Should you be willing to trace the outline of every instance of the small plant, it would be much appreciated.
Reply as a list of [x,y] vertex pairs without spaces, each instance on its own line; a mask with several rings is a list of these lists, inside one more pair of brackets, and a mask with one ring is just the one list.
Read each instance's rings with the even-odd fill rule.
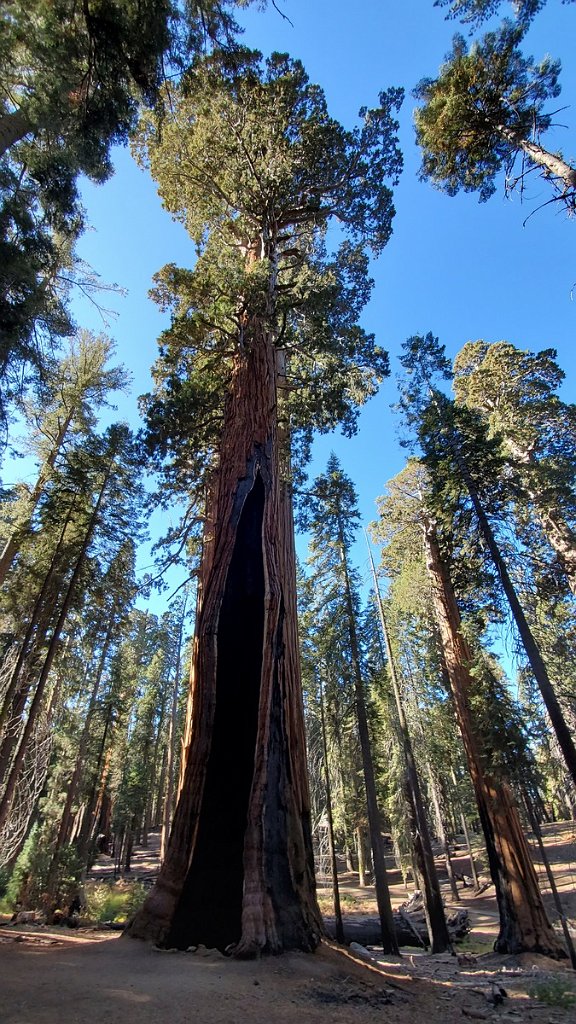
[[480,939],[476,939],[470,934],[462,939],[457,941],[457,953],[470,954],[476,956],[493,953],[494,949],[494,943],[490,941],[483,941]]
[[347,907],[350,909],[358,907],[360,903],[359,899],[351,893],[345,892],[341,892],[340,896],[340,900],[342,905]]
[[576,990],[569,986],[568,982],[564,978],[557,977],[535,983],[528,990],[530,997],[550,1006],[568,1008],[576,1004]]
[[50,854],[42,843],[40,830],[37,825],[31,831],[17,860],[6,888],[5,897],[6,905],[12,910],[21,909],[25,910],[40,908],[43,889],[43,881],[47,873],[50,861]]
[[111,884],[102,883],[98,884],[87,884],[85,888],[85,909],[83,917],[87,920],[96,924],[102,924],[111,922],[120,924],[131,918],[143,901],[146,894],[146,889],[140,881],[129,883],[119,882]]
[[139,910],[147,894],[147,890],[144,884],[140,881],[134,881],[129,887],[125,904],[126,918],[129,919]]

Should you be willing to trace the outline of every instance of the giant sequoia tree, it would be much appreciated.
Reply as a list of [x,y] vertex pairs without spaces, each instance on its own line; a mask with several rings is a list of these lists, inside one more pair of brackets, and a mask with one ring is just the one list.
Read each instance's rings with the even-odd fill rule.
[[[233,945],[238,956],[316,946],[322,931],[315,898],[296,631],[295,569],[289,475],[289,439],[344,421],[347,430],[354,430],[355,406],[371,392],[387,369],[386,359],[356,322],[369,291],[364,245],[378,251],[389,238],[392,214],[391,193],[384,180],[397,174],[400,165],[391,113],[400,98],[396,90],[381,96],[380,108],[362,112],[362,127],[347,132],[328,115],[322,90],[309,84],[301,65],[278,53],[263,63],[259,54],[244,51],[201,61],[189,75],[170,116],[160,127],[151,117],[143,124],[137,148],[157,179],[164,204],[185,223],[200,252],[194,272],[167,267],[158,278],[158,296],[173,309],[173,324],[163,337],[156,393],[148,402],[151,444],[168,457],[168,482],[207,494],[184,775],[167,855],[156,886],[130,928],[130,934],[180,948],[198,942],[222,948]],[[326,226],[336,219],[347,237],[333,256],[325,251]]]

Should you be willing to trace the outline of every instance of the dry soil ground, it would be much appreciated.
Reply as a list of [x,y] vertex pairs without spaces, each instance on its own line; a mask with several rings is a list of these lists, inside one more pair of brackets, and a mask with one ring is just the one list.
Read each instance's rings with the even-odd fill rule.
[[[0,928],[0,1024],[248,1024],[358,1024],[381,1021],[391,1024],[439,1024],[455,1021],[479,1021],[545,1024],[576,1024],[576,1006],[565,993],[576,992],[576,975],[568,967],[536,956],[504,957],[491,953],[430,957],[409,950],[400,958],[385,958],[375,950],[360,955],[327,943],[314,955],[297,954],[251,962],[238,962],[201,947],[194,953],[161,952],[140,943],[109,933],[6,926]],[[554,863],[556,878],[570,918],[576,918],[576,855],[574,822],[548,827],[547,844]],[[476,899],[464,889],[461,903],[471,910],[473,925],[469,949],[485,950],[496,934],[497,916],[492,889]],[[345,904],[348,914],[371,912],[371,892],[357,888],[357,879],[347,877]],[[136,874],[149,874],[154,868],[154,852],[139,851],[134,864]],[[399,878],[393,878],[393,903],[399,903],[406,894]],[[96,870],[100,877],[110,872],[110,865],[103,859]],[[499,1003],[493,1002],[503,988],[506,994]],[[552,997],[553,1006],[542,1000]]]

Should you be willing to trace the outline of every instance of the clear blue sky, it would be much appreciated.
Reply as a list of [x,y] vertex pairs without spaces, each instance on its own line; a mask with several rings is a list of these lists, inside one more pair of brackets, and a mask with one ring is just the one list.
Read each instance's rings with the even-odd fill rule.
[[[374,104],[381,88],[403,85],[407,94],[400,116],[405,169],[394,199],[397,212],[392,240],[372,270],[376,286],[363,323],[390,352],[392,375],[362,413],[359,434],[353,439],[321,438],[316,445],[312,473],[322,472],[332,448],[357,486],[365,524],[375,517],[375,499],[388,479],[401,469],[405,455],[397,441],[397,425],[389,407],[396,400],[395,383],[400,345],[409,335],[434,331],[452,357],[468,339],[505,340],[532,350],[554,346],[567,376],[564,398],[576,400],[575,328],[576,324],[576,226],[556,207],[543,208],[522,225],[529,213],[549,196],[545,183],[535,178],[526,201],[504,198],[503,189],[484,205],[473,194],[451,198],[416,180],[419,157],[413,138],[411,90],[422,76],[435,75],[459,24],[445,19],[443,10],[433,6],[432,0],[406,0],[402,3],[362,0],[355,5],[339,0],[287,0],[281,5],[292,25],[271,8],[265,13],[250,11],[244,16],[246,45],[268,51],[286,51],[302,60],[311,79],[323,85],[332,115],[351,127],[361,106]],[[137,424],[136,397],[150,388],[149,369],[154,360],[163,319],[147,295],[153,273],[169,260],[189,266],[194,255],[185,231],[162,210],[152,181],[134,165],[127,150],[117,152],[115,177],[102,187],[87,185],[82,192],[92,228],[81,241],[80,252],[107,282],[116,282],[128,290],[127,298],[112,300],[119,315],[107,330],[117,341],[119,358],[135,376],[132,396],[119,404],[119,415]],[[551,148],[562,148],[568,159],[576,158],[576,76],[573,57],[576,34],[576,9],[550,0],[529,34],[524,48],[538,58],[548,53],[563,60],[562,95],[556,105],[568,107],[558,117],[568,128],[558,130]],[[76,313],[79,324],[99,330],[101,323],[93,308],[78,303]],[[355,555],[363,572],[367,558],[360,544]]]

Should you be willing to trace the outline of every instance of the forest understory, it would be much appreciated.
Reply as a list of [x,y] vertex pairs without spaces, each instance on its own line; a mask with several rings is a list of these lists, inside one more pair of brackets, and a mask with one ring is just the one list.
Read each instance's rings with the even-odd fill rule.
[[[6,918],[0,927],[0,975],[4,1006],[11,1009],[2,1015],[3,1024],[55,1024],[63,1019],[91,1023],[121,1019],[128,1024],[198,1021],[214,1024],[221,1022],[263,1021],[346,1022],[373,1020],[376,1013],[393,1024],[424,1020],[432,1024],[461,1019],[558,1024],[573,1022],[576,1009],[576,978],[569,966],[538,955],[500,955],[490,951],[498,930],[498,913],[492,884],[475,896],[471,885],[460,885],[460,901],[455,905],[437,860],[447,912],[464,907],[469,913],[470,932],[452,954],[430,955],[414,947],[403,948],[401,957],[385,956],[377,946],[339,946],[328,939],[315,954],[294,953],[241,962],[200,946],[193,952],[165,951],[121,936],[107,922],[98,927],[81,923],[76,929],[44,925],[40,918],[12,923]],[[544,827],[545,847],[567,918],[573,927],[576,919],[576,824],[569,820]],[[159,836],[152,832],[147,848],[136,847],[129,876],[115,878],[113,858],[101,854],[86,885],[120,889],[136,882],[148,887],[157,873]],[[339,881],[345,924],[375,924],[377,912],[373,886],[359,887],[357,873],[342,870]],[[397,909],[412,892],[388,856],[392,908]],[[554,921],[554,909],[542,867],[535,854],[537,872],[547,910]],[[469,862],[462,848],[455,848],[453,862],[456,873],[468,876]],[[319,903],[327,918],[330,911],[330,889],[319,881]],[[476,865],[482,882],[484,865],[479,857]]]

